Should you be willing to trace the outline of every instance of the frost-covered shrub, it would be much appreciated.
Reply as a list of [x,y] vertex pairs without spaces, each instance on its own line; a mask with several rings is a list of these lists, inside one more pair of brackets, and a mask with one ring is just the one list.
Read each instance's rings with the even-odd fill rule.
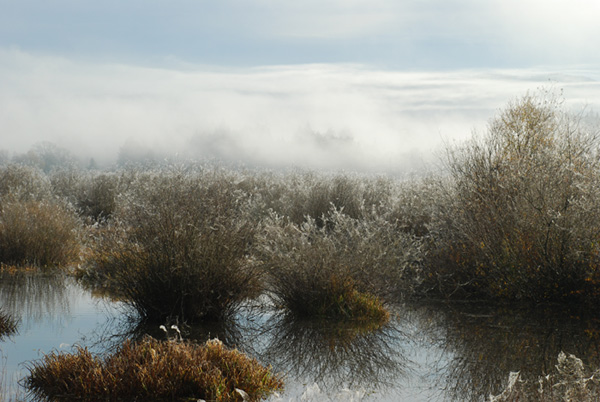
[[44,173],[35,168],[18,164],[11,163],[0,167],[0,202],[5,198],[9,197],[14,200],[19,200],[23,201],[32,200],[41,200],[50,198],[51,192],[50,182]]
[[93,177],[80,188],[78,199],[76,204],[82,215],[92,218],[96,222],[111,217],[116,207],[116,200],[119,183],[119,179],[117,175],[113,174],[100,174]]
[[128,185],[132,178],[125,172],[110,172],[100,173],[96,171],[88,171],[73,169],[64,169],[62,170],[56,170],[51,173],[50,178],[53,193],[71,203],[83,218],[89,219],[93,222],[100,222],[110,218],[116,207],[116,199],[119,193],[126,191]]
[[445,198],[444,190],[440,184],[440,177],[427,176],[422,178],[399,181],[392,184],[392,188],[388,197],[383,198],[383,202],[378,205],[377,212],[387,220],[395,225],[401,230],[405,232],[410,233],[420,238],[425,238],[429,236],[429,232],[432,221],[432,216],[438,213],[440,206],[440,202]]
[[365,203],[363,198],[364,190],[363,181],[357,177],[346,175],[333,175],[319,174],[314,173],[294,174],[287,175],[283,178],[287,188],[280,198],[279,202],[273,208],[277,213],[289,217],[295,224],[301,224],[307,217],[316,221],[318,226],[324,226],[323,216],[327,214],[333,206],[353,218],[361,217]]
[[527,96],[509,106],[490,122],[487,135],[480,139],[474,139],[463,146],[450,149],[448,153],[449,180],[440,183],[445,187],[434,223],[429,225],[433,241],[430,251],[428,278],[444,293],[451,293],[459,288],[466,292],[459,295],[478,294],[487,297],[540,300],[598,296],[598,246],[600,242],[600,165],[597,133],[585,126],[575,117],[565,112],[555,98]]
[[60,147],[53,143],[45,141],[34,144],[27,153],[13,156],[13,160],[18,163],[39,169],[45,173],[49,173],[56,169],[73,168],[78,165],[76,158],[71,152],[64,148]]
[[79,257],[80,247],[79,220],[68,202],[53,195],[50,179],[42,172],[34,167],[11,163],[0,167],[0,264],[17,265],[32,265],[41,267],[64,266],[75,263]]
[[419,279],[419,268],[421,257],[421,243],[411,235],[397,231],[395,227],[378,215],[372,214],[367,218],[355,219],[334,208],[324,218],[328,223],[327,227],[319,225],[315,219],[307,217],[304,223],[299,225],[276,215],[272,216],[258,242],[259,255],[268,274],[269,290],[276,304],[285,306],[288,311],[299,316],[339,316],[349,318],[367,317],[379,314],[381,301],[388,301],[408,292]]

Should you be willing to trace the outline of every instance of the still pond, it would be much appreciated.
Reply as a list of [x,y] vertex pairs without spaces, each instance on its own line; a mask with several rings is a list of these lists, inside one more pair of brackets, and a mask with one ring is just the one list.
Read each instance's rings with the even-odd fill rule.
[[[593,367],[600,364],[600,319],[551,306],[523,309],[511,307],[486,306],[479,303],[447,304],[439,303],[397,305],[394,320],[387,326],[376,330],[347,325],[333,325],[322,322],[292,322],[262,307],[240,312],[234,321],[217,326],[181,327],[185,338],[203,341],[216,336],[229,346],[234,346],[286,375],[286,393],[272,397],[272,401],[328,400],[343,401],[480,401],[500,392],[506,384],[510,372],[520,370],[523,375],[533,378],[552,371],[560,351],[574,354]],[[158,328],[144,328],[135,325],[123,305],[94,294],[83,288],[72,278],[57,274],[3,273],[0,277],[0,310],[17,321],[17,332],[0,337],[1,387],[0,401],[30,401],[20,382],[28,373],[27,365],[52,351],[73,351],[76,345],[87,347],[96,354],[110,351],[125,339],[149,334],[162,340],[166,335]]]

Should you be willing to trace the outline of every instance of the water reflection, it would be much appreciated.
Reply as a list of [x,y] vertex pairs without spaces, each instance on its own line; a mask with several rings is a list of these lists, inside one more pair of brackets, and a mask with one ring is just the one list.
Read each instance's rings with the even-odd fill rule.
[[2,359],[0,400],[14,400],[17,394],[19,400],[28,400],[22,395],[26,392],[20,387],[19,382],[27,373],[26,363],[37,359],[54,350],[72,351],[74,345],[89,346],[87,337],[90,331],[108,320],[114,305],[105,304],[94,298],[71,278],[61,272],[0,272],[0,305],[2,310],[18,321],[18,331],[5,339],[0,337],[0,351]]
[[529,309],[513,306],[483,306],[475,304],[422,306],[413,310],[413,318],[420,331],[439,355],[428,367],[429,372],[438,373],[442,383],[438,385],[448,399],[460,401],[484,401],[490,394],[498,394],[505,387],[510,371],[521,371],[521,378],[529,380],[532,386],[537,386],[538,376],[553,372],[557,357],[561,351],[574,354],[593,367],[598,367],[600,354],[599,320],[594,317],[585,317],[579,314],[553,306],[540,307]]
[[11,315],[7,314],[0,310],[0,341],[7,337],[9,337],[17,332],[18,323]]
[[[229,321],[190,327],[178,322],[164,322],[165,327],[178,324],[184,339],[202,342],[216,337],[229,347],[235,347],[287,374],[285,401],[297,398],[316,382],[326,398],[346,387],[356,390],[365,389],[372,401],[429,400],[483,401],[491,394],[498,394],[505,387],[509,371],[518,371],[536,387],[538,376],[553,372],[558,354],[562,351],[576,355],[593,368],[600,366],[600,318],[560,309],[556,306],[533,308],[478,305],[474,303],[454,304],[408,304],[400,308],[401,315],[383,328],[316,321],[296,321],[259,306],[249,306]],[[59,274],[20,273],[14,274],[0,273],[0,309],[19,323],[18,331],[0,338],[1,355],[5,373],[0,397],[14,395],[17,381],[24,376],[23,362],[39,359],[41,355],[56,349],[70,351],[77,343],[99,353],[110,351],[127,339],[138,339],[148,334],[160,340],[168,336],[156,325],[146,326],[133,319],[115,302],[101,303],[69,277]]]
[[228,347],[236,348],[268,365],[272,365],[275,371],[286,374],[290,383],[318,384],[323,393],[339,392],[341,388],[365,389],[369,392],[388,392],[399,386],[410,364],[405,357],[404,349],[409,343],[407,335],[400,330],[396,321],[382,327],[374,327],[368,324],[346,323],[335,324],[321,320],[296,321],[278,314],[266,313],[264,309],[257,313],[251,309],[242,310],[231,319],[223,322],[207,323],[191,326],[177,322],[165,322],[168,335],[157,325],[146,325],[127,318],[97,330],[94,337],[87,337],[94,348],[108,351],[116,349],[125,339],[140,339],[148,335],[160,340],[177,337],[177,333],[169,327],[174,324],[180,329],[183,339],[202,343],[209,339],[218,338]]
[[29,324],[42,321],[55,322],[70,314],[70,304],[72,297],[67,290],[68,282],[73,283],[71,279],[60,273],[8,272],[0,272],[0,299],[2,303],[2,309],[11,316],[16,317]]
[[177,321],[168,321],[161,325],[153,324],[137,321],[131,316],[124,316],[114,321],[108,322],[102,327],[98,327],[89,339],[96,349],[107,351],[113,351],[126,340],[140,340],[149,335],[158,340],[183,340],[203,343],[210,339],[219,339],[227,347],[240,349],[247,352],[253,349],[253,345],[251,341],[251,335],[256,329],[243,325],[235,318],[226,320],[222,322],[210,322],[191,326]]
[[276,370],[281,371],[294,378],[301,379],[307,384],[317,383],[322,390],[339,391],[342,386],[352,389],[364,388],[371,392],[377,391],[384,392],[400,382],[407,370],[409,364],[403,352],[406,342],[405,335],[395,325],[389,325],[375,329],[368,325],[357,323],[333,323],[321,320],[299,321],[286,317],[280,318],[274,317],[263,326],[264,338],[267,342],[260,359],[273,365]]

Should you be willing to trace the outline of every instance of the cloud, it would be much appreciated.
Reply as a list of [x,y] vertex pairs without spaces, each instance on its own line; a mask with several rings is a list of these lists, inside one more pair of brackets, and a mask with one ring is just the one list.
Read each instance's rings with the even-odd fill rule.
[[194,62],[224,65],[253,65],[328,62],[353,62],[400,66],[407,68],[463,68],[471,66],[533,66],[542,64],[599,63],[600,57],[595,41],[600,35],[600,4],[595,0],[491,0],[487,1],[475,0],[307,0],[300,2],[273,0],[223,0],[219,1],[187,0],[108,1],[94,2],[22,0],[5,5],[0,16],[0,46],[16,45],[27,49],[106,60],[130,60],[136,63],[161,60],[171,56]]
[[497,41],[501,41],[503,47],[506,51],[511,50],[513,59],[526,58],[542,63],[559,61],[582,62],[599,62],[598,53],[592,50],[597,38],[600,34],[600,27],[597,22],[600,15],[600,3],[592,0],[575,0],[570,2],[534,0],[523,1],[515,0],[494,1],[491,5],[489,10],[497,21],[498,35]]
[[[440,40],[444,42],[477,42],[484,43],[498,51],[538,50],[538,53],[556,50],[567,52],[574,47],[592,50],[591,45],[600,32],[597,21],[600,16],[600,3],[594,0],[575,0],[568,2],[553,0],[494,0],[483,2],[479,0],[410,0],[406,1],[384,0],[355,0],[351,1],[331,0],[308,0],[301,2],[283,2],[275,0],[261,0],[253,3],[250,21],[246,26],[265,35],[299,37],[319,39],[355,39],[363,37],[388,37],[400,44],[405,40],[419,42]],[[237,1],[230,2],[230,10],[236,10]]]
[[135,143],[158,152],[171,152],[186,156],[203,156],[275,167],[297,165],[318,168],[398,171],[408,169],[415,161],[426,160],[445,142],[469,138],[473,129],[485,129],[486,121],[510,100],[542,85],[563,88],[570,107],[578,108],[585,104],[597,109],[600,104],[600,71],[596,69],[465,70],[450,72],[409,72],[387,71],[360,65],[323,64],[261,67],[240,69],[185,65],[169,68],[153,68],[135,65],[93,63],[26,52],[14,48],[0,50],[0,123],[3,131],[0,148],[22,153],[38,141],[51,141],[81,155],[114,160],[123,145]]
[[273,0],[258,1],[263,16],[270,16],[274,18],[266,18],[256,27],[262,34],[296,38],[306,38],[319,40],[326,39],[345,39],[374,34],[390,29],[398,21],[397,6],[385,0],[362,1],[340,1],[336,0],[324,1],[284,2]]

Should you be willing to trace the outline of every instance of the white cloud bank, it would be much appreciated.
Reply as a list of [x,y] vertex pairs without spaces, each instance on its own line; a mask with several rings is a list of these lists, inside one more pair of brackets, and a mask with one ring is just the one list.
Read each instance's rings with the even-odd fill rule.
[[123,144],[134,143],[160,151],[177,152],[181,155],[205,156],[271,166],[297,165],[318,168],[399,171],[422,159],[428,160],[442,142],[469,137],[473,129],[484,129],[487,121],[511,99],[542,86],[562,89],[569,106],[575,109],[585,106],[597,111],[600,106],[600,69],[467,70],[451,72],[402,72],[377,70],[357,65],[309,65],[279,66],[245,69],[223,69],[189,65],[165,69],[113,64],[96,64],[23,52],[16,49],[0,50],[0,148],[22,153],[38,141],[51,141],[85,157],[114,160]]

